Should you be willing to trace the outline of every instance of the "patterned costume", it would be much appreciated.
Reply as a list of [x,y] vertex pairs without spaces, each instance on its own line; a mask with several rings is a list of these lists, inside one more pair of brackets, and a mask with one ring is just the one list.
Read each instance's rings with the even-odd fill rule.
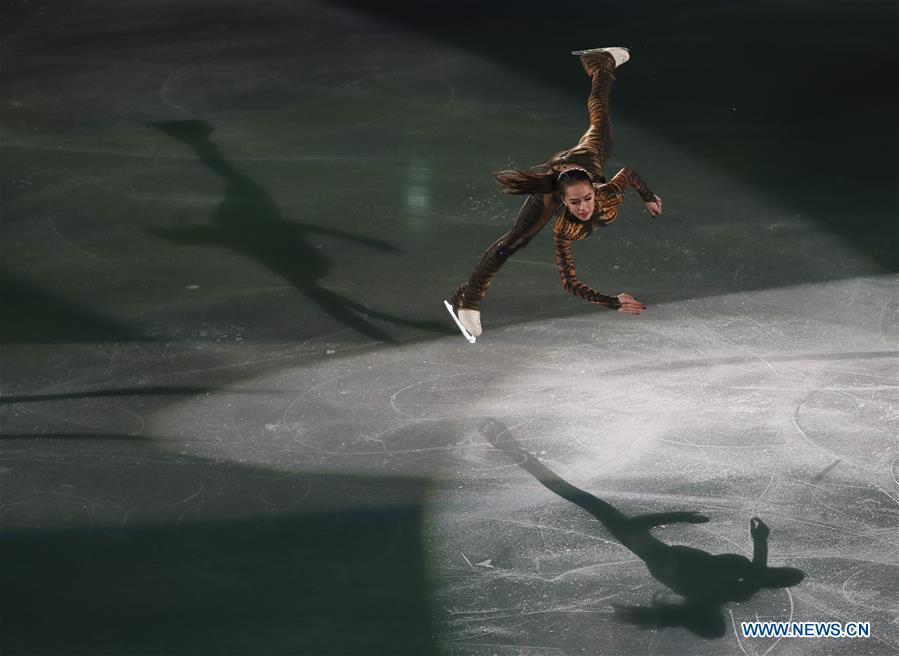
[[601,294],[577,279],[571,252],[572,241],[585,239],[595,230],[610,223],[616,218],[627,186],[632,186],[646,203],[656,199],[648,186],[633,169],[623,168],[607,183],[603,175],[611,144],[611,126],[609,114],[609,101],[616,63],[609,53],[600,52],[582,56],[581,61],[592,82],[588,105],[590,126],[578,142],[578,151],[585,154],[569,158],[570,163],[584,168],[592,178],[596,201],[596,211],[588,221],[581,221],[570,212],[555,193],[529,195],[524,203],[512,228],[492,244],[484,253],[469,279],[457,288],[451,299],[452,307],[478,310],[493,277],[508,258],[523,247],[552,219],[555,252],[563,286],[566,290],[587,301],[616,309],[621,306],[617,297]]

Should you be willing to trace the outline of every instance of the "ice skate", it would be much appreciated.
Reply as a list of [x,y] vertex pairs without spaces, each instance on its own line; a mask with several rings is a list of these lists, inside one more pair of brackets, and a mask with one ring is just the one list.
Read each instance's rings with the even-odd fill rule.
[[480,311],[466,308],[458,308],[457,313],[458,317],[469,333],[476,337],[481,336],[482,330],[480,319]]
[[623,47],[605,47],[576,51],[572,51],[572,55],[579,56],[602,52],[606,52],[612,56],[615,62],[616,68],[626,62],[630,59],[629,50]]
[[459,329],[468,342],[472,344],[476,342],[476,337],[481,334],[480,315],[479,311],[461,308],[457,312],[449,302],[445,300],[444,305]]

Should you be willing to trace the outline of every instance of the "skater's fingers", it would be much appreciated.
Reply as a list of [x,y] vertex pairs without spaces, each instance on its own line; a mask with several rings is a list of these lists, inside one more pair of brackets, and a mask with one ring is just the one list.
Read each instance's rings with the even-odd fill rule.
[[627,314],[639,314],[646,306],[631,295],[627,293],[622,293],[616,296],[620,304],[618,310],[620,312]]

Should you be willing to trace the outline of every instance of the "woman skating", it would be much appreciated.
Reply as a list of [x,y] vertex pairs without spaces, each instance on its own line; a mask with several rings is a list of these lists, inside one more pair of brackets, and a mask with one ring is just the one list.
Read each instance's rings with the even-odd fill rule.
[[616,217],[628,185],[634,187],[653,217],[662,212],[662,202],[632,168],[624,167],[608,181],[603,175],[611,144],[611,127],[609,115],[609,100],[615,69],[630,58],[626,48],[613,47],[576,52],[592,82],[588,105],[590,126],[575,147],[558,153],[533,171],[512,169],[499,172],[496,177],[505,193],[528,195],[512,228],[487,249],[468,280],[459,286],[446,305],[470,341],[481,334],[480,304],[493,276],[510,256],[525,246],[551,219],[556,257],[563,285],[566,290],[591,303],[602,305],[626,314],[639,314],[646,306],[626,292],[611,297],[592,289],[577,278],[571,251],[572,241],[585,239],[595,230],[612,222]]

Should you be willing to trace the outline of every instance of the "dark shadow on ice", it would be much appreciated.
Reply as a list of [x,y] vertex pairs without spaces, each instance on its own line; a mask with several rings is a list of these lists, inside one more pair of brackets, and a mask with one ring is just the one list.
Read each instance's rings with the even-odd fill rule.
[[0,398],[0,405],[7,404],[29,403],[90,398],[102,398],[136,396],[184,396],[204,394],[215,390],[215,388],[209,387],[151,386],[140,388],[102,389],[63,393],[24,395],[4,396]]
[[81,432],[37,432],[33,433],[0,433],[0,440],[34,440],[38,439],[45,440],[107,440],[130,441],[150,441],[153,439],[145,435],[135,434],[111,433]]
[[819,481],[823,479],[828,473],[840,464],[843,461],[839,458],[833,462],[816,475],[810,480],[814,481]]
[[644,628],[681,626],[702,637],[715,638],[724,636],[726,627],[721,605],[731,601],[746,601],[762,588],[778,588],[798,585],[806,575],[800,570],[788,567],[767,567],[769,527],[758,518],[751,518],[750,533],[753,543],[753,560],[738,554],[713,554],[686,546],[669,546],[651,534],[651,529],[660,525],[680,522],[701,523],[709,521],[708,517],[689,511],[645,514],[629,518],[610,504],[572,485],[547,468],[510,436],[507,428],[497,420],[489,419],[481,423],[480,430],[485,439],[496,448],[515,456],[520,467],[529,473],[552,492],[589,512],[624,546],[643,561],[655,579],[667,586],[683,598],[675,601],[655,600],[646,606],[615,606],[615,615],[621,620]]
[[5,344],[18,343],[92,343],[126,341],[150,341],[140,331],[73,301],[68,300],[25,279],[0,268],[0,342]]
[[223,389],[212,387],[169,386],[149,386],[145,387],[89,390],[75,392],[65,392],[46,394],[0,396],[0,405],[9,404],[32,403],[71,400],[76,399],[157,396],[196,396],[216,391],[222,391],[232,395],[267,395],[282,394],[289,391],[282,389],[251,389],[233,388]]
[[152,122],[150,126],[191,147],[202,162],[226,183],[225,196],[212,215],[212,224],[175,228],[151,228],[150,232],[175,244],[196,245],[220,245],[252,258],[288,282],[335,320],[376,341],[390,343],[397,341],[390,333],[373,325],[371,319],[426,331],[452,334],[444,324],[411,320],[375,310],[323,287],[318,281],[327,276],[333,261],[307,241],[309,235],[324,235],[358,243],[391,254],[399,253],[396,247],[383,240],[361,236],[334,228],[327,228],[286,219],[269,193],[261,186],[230,163],[210,139],[214,128],[203,120]]
[[113,441],[91,443],[91,458],[84,458],[82,443],[28,443],[3,446],[16,470],[3,475],[28,480],[27,491],[4,499],[0,552],[5,566],[0,567],[0,651],[5,654],[315,654],[319,655],[386,654],[425,656],[434,652],[423,536],[428,479],[281,471],[159,451],[140,442],[121,452]]

